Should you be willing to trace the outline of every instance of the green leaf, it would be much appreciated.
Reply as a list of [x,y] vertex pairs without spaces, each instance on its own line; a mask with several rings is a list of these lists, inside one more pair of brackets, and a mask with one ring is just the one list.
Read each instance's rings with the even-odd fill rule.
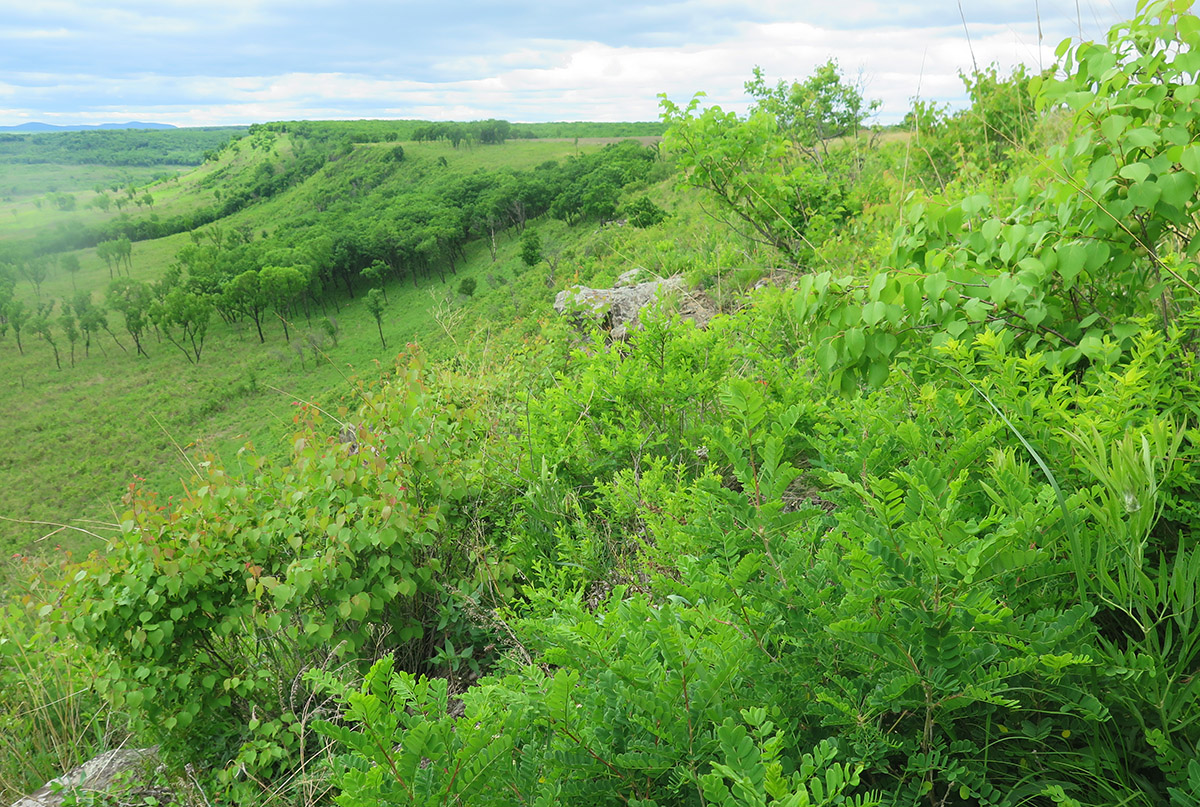
[[981,322],[986,319],[990,312],[990,308],[987,303],[977,298],[971,298],[963,305],[963,309],[969,319],[974,322]]
[[1184,149],[1180,158],[1180,163],[1182,167],[1193,174],[1200,174],[1200,144],[1194,144]]
[[271,592],[277,606],[283,605],[292,600],[296,593],[295,587],[287,583],[279,583]]
[[1056,250],[1058,261],[1058,274],[1069,283],[1083,271],[1087,251],[1084,245],[1076,243],[1065,243],[1058,246]]
[[1148,127],[1140,127],[1127,132],[1122,141],[1127,153],[1133,149],[1148,149],[1160,141],[1160,135],[1154,128]]
[[1193,199],[1196,189],[1196,179],[1190,174],[1182,172],[1175,172],[1159,179],[1157,184],[1161,190],[1161,198],[1164,203],[1176,207],[1183,208]]
[[1153,181],[1145,181],[1131,185],[1128,190],[1128,200],[1138,207],[1149,210],[1155,207],[1162,195],[1162,191],[1158,183]]
[[889,375],[890,369],[890,362],[881,359],[872,361],[869,368],[868,375],[868,382],[871,387],[877,388],[883,385],[886,381]]
[[948,285],[948,280],[945,273],[937,272],[926,277],[924,285],[926,294],[931,301],[940,300]]
[[1151,172],[1150,166],[1144,162],[1135,162],[1124,166],[1119,170],[1119,175],[1134,182],[1142,182],[1150,176]]
[[844,337],[847,353],[851,360],[857,360],[862,354],[865,347],[865,336],[862,329],[856,327],[848,329],[844,334]]
[[1135,323],[1122,323],[1112,326],[1112,333],[1117,340],[1123,341],[1131,338],[1141,332],[1141,326]]
[[862,312],[862,321],[868,327],[873,327],[885,316],[887,305],[879,300],[876,300],[864,306]]
[[1008,300],[1017,284],[1016,280],[1009,274],[1005,273],[994,278],[989,283],[989,293],[991,301],[998,307],[1002,307]]
[[837,364],[837,350],[831,340],[827,340],[818,347],[816,353],[816,359],[818,364],[824,371],[829,372]]
[[1101,121],[1100,128],[1102,134],[1110,141],[1117,141],[1121,135],[1132,121],[1131,117],[1120,115],[1109,115]]
[[904,305],[910,318],[915,320],[919,315],[923,302],[923,296],[918,284],[914,282],[910,282],[903,287]]

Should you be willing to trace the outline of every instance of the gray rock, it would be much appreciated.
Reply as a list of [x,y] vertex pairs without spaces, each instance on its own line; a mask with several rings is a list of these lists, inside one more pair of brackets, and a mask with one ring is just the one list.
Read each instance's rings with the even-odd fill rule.
[[[702,295],[690,294],[686,292],[682,276],[673,276],[668,278],[608,289],[595,289],[579,286],[559,292],[555,299],[554,308],[558,313],[596,322],[609,331],[612,339],[623,340],[631,332],[641,329],[639,318],[641,310],[655,300],[673,294],[679,294],[679,313],[684,317],[694,320],[699,327],[706,327],[715,312]],[[630,282],[641,269],[624,273],[618,282]]]
[[614,284],[614,288],[629,287],[635,285],[637,281],[644,275],[649,274],[646,270],[641,267],[636,267],[623,273],[619,276]]
[[16,801],[11,807],[58,807],[67,795],[74,791],[92,791],[111,792],[118,791],[124,796],[132,793],[138,795],[154,795],[162,801],[163,794],[159,788],[145,786],[145,782],[157,764],[157,747],[137,749],[119,749],[105,752],[61,776],[52,780],[35,792]]

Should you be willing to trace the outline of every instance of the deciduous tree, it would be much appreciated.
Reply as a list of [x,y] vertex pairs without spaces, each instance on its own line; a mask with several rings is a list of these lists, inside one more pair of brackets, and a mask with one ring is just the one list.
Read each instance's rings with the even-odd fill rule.
[[376,322],[378,331],[382,346],[386,349],[387,346],[382,329],[382,319],[384,308],[386,304],[382,294],[379,289],[373,288],[366,293],[365,302],[368,311]]
[[150,323],[150,308],[154,298],[149,286],[145,282],[126,278],[116,278],[110,283],[106,298],[108,307],[121,313],[125,322],[126,329],[135,345],[136,353],[149,357],[143,347],[142,338],[146,328]]

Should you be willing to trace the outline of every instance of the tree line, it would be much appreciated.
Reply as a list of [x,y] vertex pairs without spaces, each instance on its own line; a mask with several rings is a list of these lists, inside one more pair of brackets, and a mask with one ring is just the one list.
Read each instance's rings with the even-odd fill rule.
[[[123,350],[128,350],[107,323],[107,312],[117,312],[132,352],[145,356],[151,342],[172,344],[190,362],[200,362],[209,331],[214,322],[251,324],[261,344],[267,339],[269,321],[277,321],[284,340],[291,341],[291,320],[327,316],[365,288],[382,289],[394,283],[446,282],[465,258],[467,243],[482,238],[495,261],[499,236],[523,231],[528,221],[547,214],[570,223],[616,218],[625,186],[666,175],[655,150],[627,140],[563,162],[550,161],[529,171],[483,170],[468,174],[439,170],[394,176],[399,159],[393,151],[366,154],[364,160],[341,162],[317,191],[302,193],[293,206],[299,212],[314,199],[337,199],[313,215],[299,214],[273,237],[255,240],[251,230],[214,223],[191,231],[191,242],[178,251],[174,264],[155,282],[131,278],[133,240],[125,235],[97,243],[96,250],[108,269],[110,282],[101,301],[86,293],[58,303],[40,300],[40,287],[53,263],[47,256],[32,255],[2,271],[8,281],[0,298],[0,337],[11,329],[23,354],[22,334],[37,333],[52,347],[59,368],[58,344],[70,344],[72,365],[77,342],[89,356],[92,337],[103,331]],[[30,309],[14,297],[17,278],[25,277],[38,292],[38,308]],[[60,264],[67,272],[78,272],[78,259],[67,255]],[[646,199],[630,207],[631,215],[645,218]],[[250,187],[270,176],[266,170]]]
[[67,132],[21,133],[0,133],[0,163],[92,165],[117,166],[198,165],[204,161],[205,154],[244,134],[246,127],[198,127],[166,130],[103,130]]

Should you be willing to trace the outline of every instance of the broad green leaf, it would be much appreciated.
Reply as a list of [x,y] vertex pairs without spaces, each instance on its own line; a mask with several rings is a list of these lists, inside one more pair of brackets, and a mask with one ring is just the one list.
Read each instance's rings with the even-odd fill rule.
[[1148,180],[1131,185],[1128,190],[1128,200],[1136,206],[1147,210],[1154,209],[1162,195],[1162,190],[1157,182]]
[[827,340],[818,347],[816,353],[816,359],[819,366],[826,372],[830,371],[837,364],[837,352],[836,348],[831,341]]
[[969,319],[974,322],[981,322],[987,317],[991,310],[987,303],[977,298],[971,298],[963,305],[963,309]]
[[1121,323],[1113,326],[1112,331],[1115,338],[1121,341],[1131,338],[1141,332],[1141,326],[1135,323]]
[[994,278],[989,283],[989,293],[991,301],[998,307],[1002,307],[1008,300],[1017,283],[1011,274],[1005,273]]
[[875,300],[862,307],[862,321],[868,327],[873,327],[883,318],[887,308],[886,304],[878,300]]
[[1066,243],[1058,246],[1057,250],[1058,264],[1058,273],[1068,282],[1073,281],[1083,269],[1087,252],[1083,245],[1076,243]]
[[1157,183],[1161,191],[1161,199],[1166,204],[1182,208],[1193,199],[1196,189],[1196,180],[1194,176],[1188,173],[1176,172],[1160,178]]
[[1117,141],[1120,136],[1133,120],[1127,116],[1119,115],[1109,115],[1101,121],[1100,128],[1102,134],[1110,141]]
[[870,386],[877,388],[883,385],[886,381],[889,375],[890,369],[890,363],[885,359],[878,359],[871,362],[868,372],[868,382]]
[[844,337],[847,353],[851,360],[857,360],[862,354],[865,347],[865,336],[863,330],[856,327],[845,330]]
[[1134,182],[1142,182],[1150,175],[1151,171],[1150,166],[1144,162],[1135,162],[1124,166],[1119,170],[1119,175]]
[[941,299],[948,285],[948,281],[947,276],[943,273],[939,272],[930,275],[926,277],[924,285],[926,294],[932,302]]
[[1147,149],[1159,142],[1160,136],[1156,130],[1150,127],[1139,127],[1126,133],[1122,141],[1127,151],[1130,149]]
[[910,318],[915,320],[919,315],[923,302],[923,297],[921,291],[916,282],[909,282],[904,287],[904,304]]

